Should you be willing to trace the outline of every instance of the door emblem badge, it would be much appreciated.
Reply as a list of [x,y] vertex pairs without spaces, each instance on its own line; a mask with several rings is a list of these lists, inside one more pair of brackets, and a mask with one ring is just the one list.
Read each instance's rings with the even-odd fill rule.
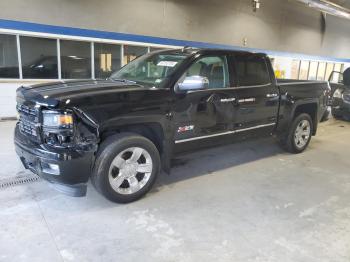
[[245,98],[243,99],[239,99],[239,103],[244,103],[255,102],[256,100],[256,98]]
[[186,132],[188,131],[192,131],[194,129],[194,125],[187,125],[189,126],[184,126],[178,127],[178,128],[177,132],[180,133]]

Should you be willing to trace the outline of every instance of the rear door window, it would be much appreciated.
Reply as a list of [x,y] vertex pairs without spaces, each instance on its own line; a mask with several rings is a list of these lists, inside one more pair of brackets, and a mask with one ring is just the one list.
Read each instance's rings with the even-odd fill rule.
[[260,56],[254,55],[248,56],[250,55],[235,55],[236,72],[237,76],[236,76],[239,86],[253,86],[270,84],[271,82],[269,72],[265,58]]

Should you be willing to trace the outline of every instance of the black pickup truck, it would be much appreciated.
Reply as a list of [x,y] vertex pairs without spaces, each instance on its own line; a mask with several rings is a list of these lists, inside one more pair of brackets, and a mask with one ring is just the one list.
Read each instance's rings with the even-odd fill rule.
[[16,151],[25,167],[50,182],[58,190],[74,196],[82,196],[86,194],[86,184],[90,178],[96,189],[112,201],[123,203],[137,200],[149,191],[161,169],[169,173],[171,159],[177,154],[181,152],[255,136],[276,135],[285,149],[294,153],[300,153],[307,147],[312,136],[316,134],[317,126],[327,112],[330,89],[328,82],[308,82],[285,80],[279,82],[275,78],[269,58],[264,54],[235,51],[184,48],[180,50],[169,50],[153,52],[139,57],[115,73],[108,80],[65,81],[17,88],[17,109],[19,113],[19,120],[15,129],[15,143]]

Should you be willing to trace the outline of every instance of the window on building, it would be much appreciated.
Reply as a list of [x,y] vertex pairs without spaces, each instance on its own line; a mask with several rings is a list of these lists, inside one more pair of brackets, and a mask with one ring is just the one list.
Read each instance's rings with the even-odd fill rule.
[[273,68],[274,68],[276,78],[279,79],[298,79],[299,70],[300,60],[294,60],[290,58],[286,57],[276,57],[274,60]]
[[57,47],[57,40],[53,39],[40,38],[34,37],[21,36],[20,39],[21,56],[22,66],[22,70],[23,78],[40,79],[53,79],[58,78],[58,74]]
[[326,67],[326,63],[324,62],[319,62],[318,70],[317,75],[317,80],[323,81],[325,77]]
[[345,70],[345,64],[341,64],[341,72],[344,72]]
[[342,72],[342,66],[344,65],[340,64],[336,63],[338,64],[335,64],[334,69],[334,71],[341,72]]
[[135,46],[125,45],[123,46],[124,50],[123,49],[124,53],[123,64],[124,65],[135,59],[137,57],[147,53],[148,51],[148,47]]
[[308,74],[310,62],[308,61],[301,61],[300,65],[299,78],[301,80],[307,80],[308,78]]
[[227,61],[225,56],[207,56],[209,57],[204,57],[195,62],[186,72],[186,76],[199,76],[206,77],[209,81],[209,88],[221,88],[229,86],[229,75],[228,70]]
[[238,80],[240,86],[248,86],[261,85],[270,83],[269,73],[268,70],[265,59],[261,57],[257,56],[252,56],[248,57],[245,55],[243,56],[236,56],[236,68]]
[[17,51],[16,36],[12,35],[0,35],[0,78],[19,78],[18,57]]
[[325,80],[328,81],[332,72],[334,71],[334,64],[332,63],[327,63],[326,69],[326,73]]
[[271,63],[274,69],[275,77],[278,79],[284,79],[286,74],[286,68],[284,64],[284,59],[279,57],[275,57],[277,58],[271,58]]
[[120,69],[121,65],[121,46],[119,45],[99,43],[94,43],[94,54],[95,78],[106,78],[110,76],[112,72],[116,71],[116,70]]
[[298,79],[299,77],[299,76],[300,60],[294,60],[292,61],[291,70],[291,74],[290,78],[293,79]]
[[61,70],[62,78],[67,79],[82,79],[91,78],[91,43],[89,42],[76,41],[66,40],[60,40],[61,60]]
[[309,72],[308,76],[308,80],[316,80],[317,78],[318,62],[312,61],[314,62],[310,62]]

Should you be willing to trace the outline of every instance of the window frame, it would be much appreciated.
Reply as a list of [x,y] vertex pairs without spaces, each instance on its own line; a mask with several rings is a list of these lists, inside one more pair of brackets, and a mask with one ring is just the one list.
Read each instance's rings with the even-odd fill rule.
[[[299,73],[299,80],[308,81],[309,72],[310,68],[310,61],[308,60],[301,60],[300,64]],[[306,77],[301,79],[301,75],[303,70],[304,70],[303,65],[306,64],[307,64],[307,68],[305,68],[306,70],[305,69],[306,73]]]
[[[43,33],[31,32],[19,32],[15,30],[13,32],[7,30],[3,32],[0,27],[0,35],[7,35],[15,37],[16,41],[17,58],[18,66],[18,77],[14,78],[10,78],[0,77],[0,81],[7,82],[54,82],[58,80],[62,80],[61,50],[61,41],[67,40],[71,41],[82,42],[86,42],[90,45],[90,49],[91,55],[93,51],[95,43],[116,45],[120,46],[120,57],[123,58],[124,45],[128,45],[147,48],[147,53],[150,53],[150,48],[155,47],[153,48],[176,49],[181,47],[179,46],[166,45],[147,43],[131,42],[120,40],[102,39],[104,38],[99,39],[88,37],[71,36],[59,35],[55,35]],[[21,45],[20,37],[22,36],[56,40],[57,56],[58,77],[49,79],[45,78],[23,78],[22,70],[21,55],[20,45]],[[91,56],[91,75],[89,79],[95,80],[93,73],[94,73],[93,61],[94,57]],[[120,64],[120,68],[124,66],[123,63],[123,59],[121,59]],[[65,79],[65,81],[75,79],[69,79]]]
[[[318,66],[316,78],[317,81],[325,81],[325,77],[327,66],[327,62],[321,61],[319,61],[318,64]],[[320,74],[320,73],[322,69],[322,65],[324,65],[324,70],[323,74]],[[319,75],[322,78],[320,79],[319,80]]]
[[[291,77],[291,79],[298,80],[299,80],[299,77],[301,65],[301,60],[296,59],[292,59],[292,68],[293,66],[293,62],[296,62],[297,64],[296,78]],[[291,74],[292,76],[292,71]]]
[[[92,61],[93,69],[92,79],[101,79],[100,77],[96,78],[96,76],[100,74],[96,70],[96,59],[98,59],[101,57],[95,57],[97,48],[96,47],[96,46],[101,45],[106,45],[113,46],[113,48],[119,48],[119,65],[117,70],[119,70],[123,67],[122,64],[123,63],[121,55],[123,54],[123,45],[121,44],[110,43],[98,42],[94,41],[96,42],[93,42],[91,53],[91,57]],[[112,70],[110,74],[111,74],[115,72],[112,67]],[[113,68],[113,61],[111,65]]]
[[[4,62],[4,68],[8,67],[12,67],[15,68],[14,71],[16,75],[9,77],[0,77],[0,79],[3,79],[7,81],[13,81],[21,78],[21,75],[22,71],[20,67],[19,60],[20,62],[20,56],[19,58],[20,53],[18,42],[19,38],[17,34],[0,34],[4,36],[4,38],[8,37],[12,43],[10,44],[11,53],[15,53],[17,57],[12,61],[17,63],[16,64],[16,65],[11,66],[13,65],[5,64]],[[4,56],[3,54],[4,61],[3,62],[7,61],[6,60],[7,55],[3,52]],[[5,44],[1,51],[5,51],[6,46]]]
[[[127,44],[128,43],[121,45],[121,46],[123,50],[122,54],[123,56],[121,58],[122,67],[139,57],[146,54],[150,52],[150,47],[148,46],[139,45],[131,44]],[[134,58],[128,62],[124,63],[125,57],[126,59],[129,55],[125,52],[125,49],[126,47],[130,47],[134,48],[132,47],[142,48],[146,49],[146,52],[140,55],[135,56],[135,58]]]
[[[309,81],[317,81],[317,77],[319,66],[319,61],[309,61],[309,66],[307,78],[306,80]],[[315,73],[315,79],[310,79],[312,75],[311,74],[311,73]],[[314,71],[313,65],[316,65],[316,67]]]
[[[60,44],[60,54],[59,52],[61,63],[61,78],[66,81],[66,80],[70,80],[72,79],[76,80],[89,79],[95,79],[93,78],[92,78],[93,74],[92,72],[93,68],[92,57],[92,42],[90,41],[85,41],[66,39],[61,39]],[[88,57],[86,59],[87,62],[89,62],[89,67],[86,67],[86,69],[90,70],[89,73],[89,78],[80,77],[78,78],[72,78],[64,77],[63,74],[66,73],[63,69],[63,65],[65,65],[65,62],[61,59],[66,56],[62,56],[62,50],[68,47],[63,45],[64,43],[62,42],[66,42],[67,43],[69,48],[70,48],[75,45],[78,45],[78,43],[82,43],[86,44],[87,52]],[[72,73],[70,71],[66,71],[70,74]],[[69,55],[65,58],[70,57],[70,55]],[[80,50],[82,50],[82,47],[80,47]],[[68,45],[73,44],[70,46]],[[75,53],[74,56],[76,56]],[[83,59],[85,59],[84,56]]]

